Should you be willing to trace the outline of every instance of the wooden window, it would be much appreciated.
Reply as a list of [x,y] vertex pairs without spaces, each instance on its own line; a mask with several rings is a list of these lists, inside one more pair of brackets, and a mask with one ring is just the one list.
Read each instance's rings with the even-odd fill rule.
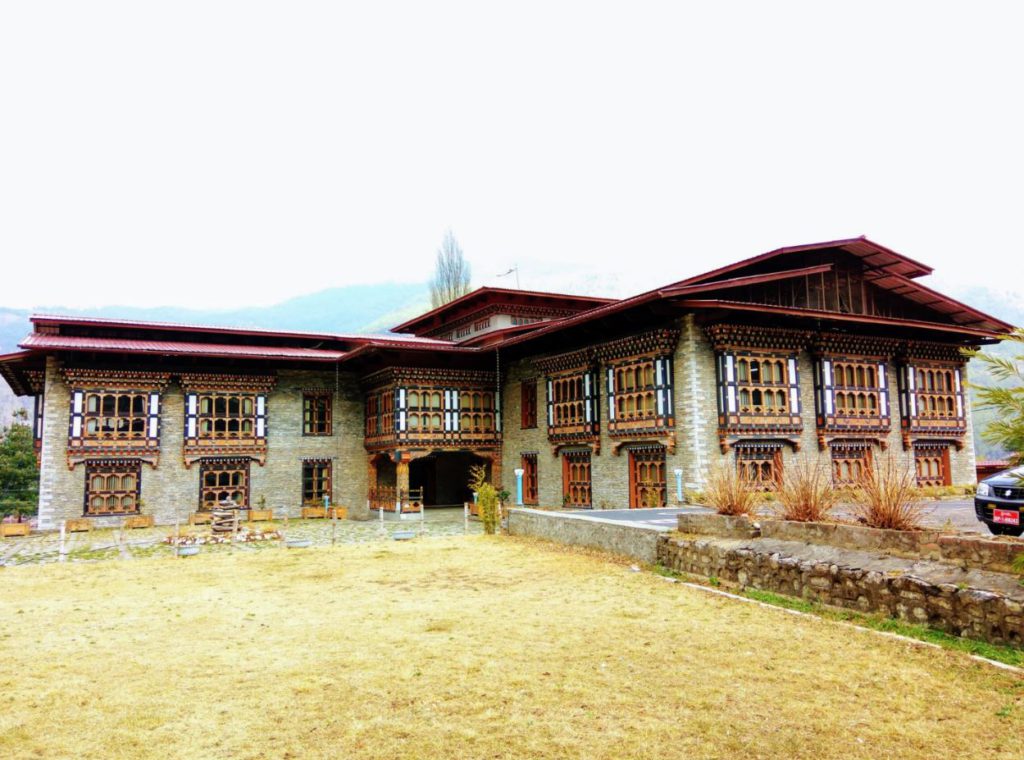
[[34,397],[33,422],[33,441],[37,462],[39,464],[41,453],[44,428],[44,421],[45,399],[44,394],[41,392]]
[[120,460],[107,462],[87,462],[85,470],[86,486],[85,491],[84,514],[88,516],[97,516],[127,514],[137,514],[139,510],[141,479],[141,462],[137,460]]
[[109,391],[75,390],[72,394],[70,438],[88,442],[118,442],[143,441],[159,438],[159,393],[147,391]]
[[591,451],[568,451],[563,454],[563,502],[565,506],[579,508],[592,508],[592,484]]
[[439,388],[435,389],[426,388],[424,389],[409,389],[405,395],[405,409],[406,429],[411,433],[442,433],[445,429],[445,391]]
[[833,477],[833,483],[838,486],[856,486],[870,473],[871,459],[871,450],[867,444],[834,442],[831,445],[831,454]]
[[266,438],[266,398],[263,394],[241,393],[219,393],[189,393],[186,402],[186,438],[200,441],[224,443],[239,442],[248,442]]
[[395,396],[390,392],[380,393],[379,434],[389,434],[395,431],[396,427],[395,406]]
[[542,320],[538,317],[531,317],[513,316],[511,319],[511,324],[514,326],[521,326],[535,323]]
[[370,437],[380,434],[380,420],[379,416],[380,398],[379,394],[375,393],[367,394],[365,410],[365,436]]
[[911,416],[923,420],[946,420],[954,422],[963,417],[963,405],[959,369],[954,367],[929,366],[919,367],[910,368],[908,375],[911,397]]
[[579,433],[588,434],[597,432],[598,420],[597,375],[591,371],[584,371],[548,378],[548,419],[549,433],[554,434]]
[[537,381],[535,379],[521,381],[521,428],[526,429],[537,428]]
[[949,451],[949,446],[916,446],[914,450],[917,486],[926,487],[946,486],[951,485]]
[[249,460],[233,460],[202,460],[200,472],[200,501],[199,506],[201,510],[213,510],[222,501],[231,500],[240,508],[249,508]]
[[478,332],[482,330],[488,329],[491,325],[491,320],[490,317],[478,320],[473,324],[473,329]]
[[718,358],[720,424],[725,427],[774,428],[799,429],[802,425],[800,417],[799,379],[796,355],[749,352],[745,353],[722,353]]
[[867,359],[824,357],[815,366],[816,398],[820,425],[843,429],[864,429],[883,430],[889,427],[889,403],[886,363]]
[[653,358],[649,357],[629,360],[608,367],[607,376],[609,431],[612,435],[649,431],[665,430],[674,427],[674,412],[672,366],[670,356]]
[[759,444],[755,443],[738,444],[736,448],[736,459],[739,478],[749,486],[758,490],[774,490],[781,479],[782,471],[782,452],[781,445],[770,443]]
[[664,507],[666,503],[666,468],[665,449],[661,446],[647,446],[629,451],[629,464],[630,508]]
[[521,467],[524,471],[523,478],[523,503],[535,505],[539,503],[538,457],[537,453],[525,453],[521,455]]
[[332,395],[328,393],[316,393],[304,393],[303,398],[303,435],[310,436],[332,436]]
[[490,391],[462,391],[458,393],[460,410],[459,417],[459,429],[465,433],[490,433],[496,430],[494,399],[494,393]]
[[460,339],[469,336],[473,331],[472,325],[466,325],[456,329],[454,334],[456,339]]
[[310,460],[303,463],[302,472],[302,500],[304,505],[313,506],[324,506],[324,497],[331,497],[332,491],[332,464],[330,460]]

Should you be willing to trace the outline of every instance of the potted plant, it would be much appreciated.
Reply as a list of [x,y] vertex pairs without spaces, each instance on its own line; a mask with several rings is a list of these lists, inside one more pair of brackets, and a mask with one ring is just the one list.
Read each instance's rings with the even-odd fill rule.
[[257,501],[257,508],[249,510],[248,520],[252,522],[273,521],[273,510],[266,507],[266,496],[261,494]]
[[301,510],[301,517],[304,519],[323,519],[327,517],[327,511],[323,504],[323,500],[321,499],[310,503],[308,506],[303,506]]
[[27,522],[20,522],[20,512],[15,512],[15,518],[18,522],[10,523],[0,523],[0,537],[27,536],[30,534],[30,524]]

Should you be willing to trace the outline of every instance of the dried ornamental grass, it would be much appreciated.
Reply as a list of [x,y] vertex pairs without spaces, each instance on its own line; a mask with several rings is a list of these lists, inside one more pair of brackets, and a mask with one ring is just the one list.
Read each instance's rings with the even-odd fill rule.
[[868,469],[858,487],[853,493],[853,515],[870,527],[897,530],[916,530],[921,527],[923,518],[928,510],[920,499],[914,472],[889,453]]
[[836,504],[840,495],[833,485],[831,470],[820,463],[800,461],[787,468],[774,494],[775,498],[771,505],[772,511],[783,520],[806,522],[818,522],[827,518]]
[[737,470],[731,467],[725,466],[713,469],[708,478],[703,494],[706,505],[716,510],[717,514],[736,516],[755,514],[758,505],[762,499],[762,495],[741,479]]

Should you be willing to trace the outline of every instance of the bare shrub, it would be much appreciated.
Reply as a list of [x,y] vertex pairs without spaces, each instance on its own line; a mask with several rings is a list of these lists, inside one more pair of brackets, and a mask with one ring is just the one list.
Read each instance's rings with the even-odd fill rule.
[[815,522],[824,520],[835,506],[840,495],[833,485],[831,469],[818,462],[801,461],[794,463],[785,469],[782,479],[774,493],[775,499],[771,505],[772,512],[782,519],[803,522]]
[[898,530],[915,530],[921,527],[923,517],[928,511],[926,506],[920,499],[914,472],[889,453],[867,470],[857,489],[853,493],[853,515],[870,527]]
[[761,500],[761,494],[755,490],[747,483],[741,479],[736,469],[732,467],[723,466],[713,469],[710,473],[703,492],[704,502],[719,514],[736,516],[743,515],[754,515]]

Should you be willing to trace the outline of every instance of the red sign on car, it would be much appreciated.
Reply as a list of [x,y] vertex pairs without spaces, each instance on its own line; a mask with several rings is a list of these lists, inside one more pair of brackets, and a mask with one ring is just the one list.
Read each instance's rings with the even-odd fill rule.
[[1020,525],[1020,512],[1013,510],[1009,510],[993,509],[993,522],[1001,524],[1013,525],[1015,526]]

